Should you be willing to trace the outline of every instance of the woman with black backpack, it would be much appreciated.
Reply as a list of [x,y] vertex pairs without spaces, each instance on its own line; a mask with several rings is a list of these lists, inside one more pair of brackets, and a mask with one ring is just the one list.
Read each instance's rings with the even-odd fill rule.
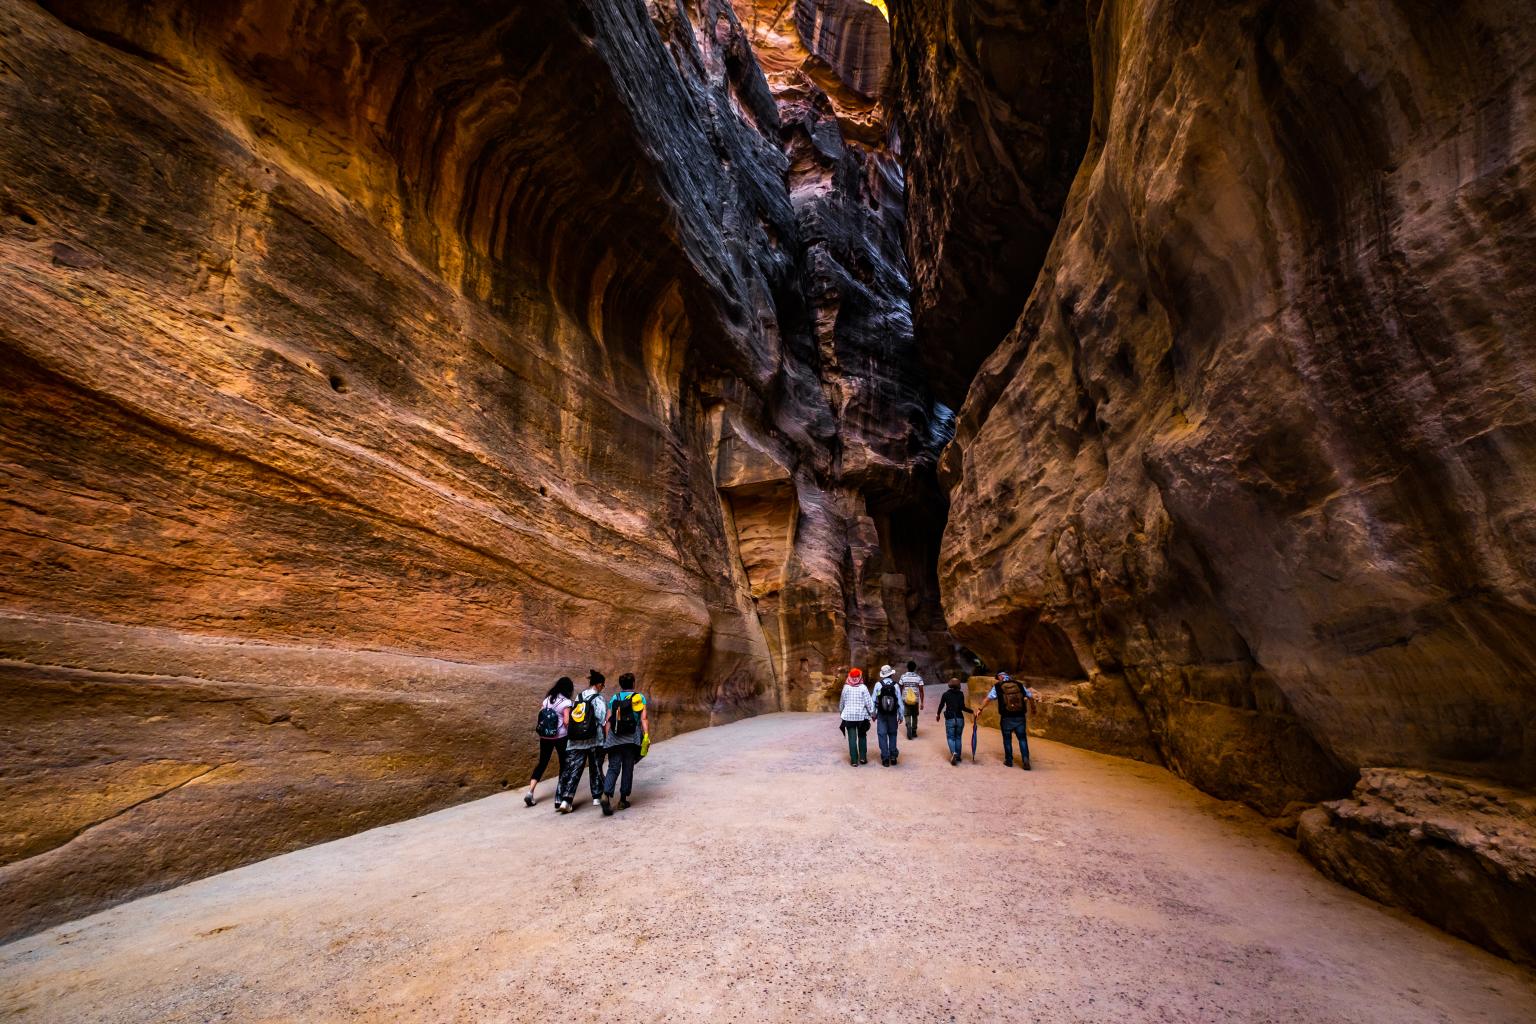
[[540,755],[525,798],[525,806],[532,807],[536,802],[536,788],[549,764],[552,754],[558,755],[559,768],[563,771],[565,764],[570,711],[574,704],[573,698],[574,684],[569,677],[561,677],[549,690],[540,706],[536,723],[536,733],[539,739]]
[[589,685],[579,696],[569,714],[567,742],[567,759],[557,787],[555,808],[557,812],[569,813],[573,810],[576,791],[584,770],[588,773],[592,803],[597,806],[603,793],[603,775],[606,705],[602,692],[606,681],[601,671],[589,670]]

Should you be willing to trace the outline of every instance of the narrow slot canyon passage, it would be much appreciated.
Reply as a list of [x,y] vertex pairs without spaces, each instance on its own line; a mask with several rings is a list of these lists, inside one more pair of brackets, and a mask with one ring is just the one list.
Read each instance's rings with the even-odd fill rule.
[[836,754],[837,731],[826,715],[774,714],[677,737],[653,748],[632,808],[606,820],[588,803],[566,818],[501,795],[265,861],[57,927],[0,949],[4,1019],[76,1024],[223,1020],[386,1021],[612,1020],[703,1021],[1304,1021],[1333,1024],[1530,1021],[1536,1013],[1536,977],[1321,878],[1254,812],[1204,796],[1160,769],[1038,739],[1030,776],[1002,767],[997,730],[985,730],[976,764],[949,765],[942,731],[926,720],[894,769],[850,769]]
[[[893,1020],[1452,1022],[1536,1021],[1536,26],[1528,0],[228,0],[0,0],[0,1021]],[[908,667],[930,686],[920,735],[893,766],[849,763],[840,726]],[[602,707],[597,739],[639,757],[632,808],[555,798],[561,755]],[[952,679],[981,733],[980,763],[949,764],[934,706]],[[1002,766],[1003,727],[1037,745],[1022,771]]]

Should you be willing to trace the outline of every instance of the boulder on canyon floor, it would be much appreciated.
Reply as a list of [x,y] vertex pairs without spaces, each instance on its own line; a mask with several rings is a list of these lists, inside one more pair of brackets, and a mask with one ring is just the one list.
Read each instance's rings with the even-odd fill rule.
[[1369,768],[1349,798],[1326,803],[1301,814],[1298,832],[1302,850],[1324,873],[1385,903],[1401,906],[1451,932],[1528,965],[1536,965],[1536,794],[1461,778],[1414,770]]

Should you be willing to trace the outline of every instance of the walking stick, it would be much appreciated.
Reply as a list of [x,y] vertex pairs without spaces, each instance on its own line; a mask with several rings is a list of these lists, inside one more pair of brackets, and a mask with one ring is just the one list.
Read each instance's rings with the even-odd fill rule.
[[973,763],[976,763],[977,745],[978,741],[979,715],[973,715],[973,727],[971,739],[971,751]]

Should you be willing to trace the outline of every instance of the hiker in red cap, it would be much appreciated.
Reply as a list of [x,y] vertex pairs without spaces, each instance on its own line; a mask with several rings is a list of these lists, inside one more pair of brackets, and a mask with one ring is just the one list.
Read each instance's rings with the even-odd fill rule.
[[847,737],[851,765],[867,764],[867,734],[871,720],[875,712],[874,702],[869,690],[863,684],[862,671],[858,668],[851,668],[842,689],[840,700],[840,727]]

